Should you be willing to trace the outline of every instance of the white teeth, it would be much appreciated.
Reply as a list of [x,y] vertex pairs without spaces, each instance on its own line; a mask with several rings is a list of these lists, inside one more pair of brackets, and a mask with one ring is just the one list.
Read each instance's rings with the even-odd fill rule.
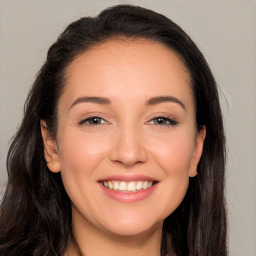
[[126,183],[122,181],[123,182],[120,182],[119,186],[119,190],[124,191],[128,190],[127,189]]
[[139,181],[136,186],[137,191],[138,190],[141,190],[143,185],[143,182],[141,181]]
[[111,181],[108,181],[108,186],[111,190],[113,187],[113,185]]
[[153,181],[149,181],[148,184],[147,188],[148,186],[148,188],[151,187],[152,187],[153,183]]
[[146,180],[143,184],[142,188],[145,189],[147,189],[148,182]]
[[144,189],[144,190],[149,188],[152,187],[153,183],[153,181],[133,181],[129,182],[121,181],[104,181],[103,184],[106,187],[112,190],[118,190],[124,192],[135,192]]
[[129,181],[127,188],[128,191],[134,191],[132,192],[136,191],[136,185],[134,181],[130,182]]
[[119,185],[117,181],[114,181],[114,190],[118,190],[119,189]]

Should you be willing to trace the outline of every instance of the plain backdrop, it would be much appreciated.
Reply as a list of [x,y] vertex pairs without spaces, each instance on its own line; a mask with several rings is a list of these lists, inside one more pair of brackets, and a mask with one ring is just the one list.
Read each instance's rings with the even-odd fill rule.
[[0,191],[3,192],[6,176],[5,160],[10,141],[22,118],[24,102],[29,89],[46,57],[46,53],[49,47],[69,23],[83,16],[93,16],[99,13],[103,8],[116,4],[125,3],[141,5],[166,15],[178,24],[187,32],[200,48],[210,65],[221,90],[221,101],[227,138],[228,159],[227,170],[227,195],[229,222],[229,247],[231,256],[256,256],[256,169],[254,165],[256,158],[256,1],[244,0],[155,0],[120,1],[106,0],[0,0],[0,139]]

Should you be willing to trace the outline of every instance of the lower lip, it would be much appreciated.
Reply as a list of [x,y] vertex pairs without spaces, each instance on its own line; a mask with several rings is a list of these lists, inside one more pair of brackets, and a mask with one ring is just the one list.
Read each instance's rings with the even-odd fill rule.
[[111,198],[118,201],[123,202],[137,202],[142,200],[145,199],[150,196],[152,192],[156,189],[157,184],[156,184],[151,187],[147,189],[143,189],[139,191],[135,192],[122,192],[106,188],[103,184],[99,183],[104,193]]

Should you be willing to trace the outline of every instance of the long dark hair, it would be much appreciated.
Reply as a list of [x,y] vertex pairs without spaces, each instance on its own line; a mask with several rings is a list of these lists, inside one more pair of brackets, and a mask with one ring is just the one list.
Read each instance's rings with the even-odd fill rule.
[[8,181],[5,193],[0,207],[0,254],[9,256],[26,255],[63,255],[67,248],[68,241],[72,238],[71,221],[71,209],[70,200],[66,193],[59,173],[55,174],[48,170],[44,157],[44,148],[40,128],[40,120],[45,120],[52,135],[56,136],[57,122],[56,110],[59,98],[65,85],[65,70],[74,58],[91,47],[116,37],[135,38],[142,38],[161,43],[175,51],[183,62],[189,74],[196,105],[196,121],[198,130],[205,125],[207,133],[202,156],[198,166],[198,175],[190,180],[188,191],[181,205],[164,221],[162,245],[162,254],[167,253],[170,241],[178,256],[186,255],[195,256],[227,256],[226,235],[226,214],[224,190],[225,150],[225,139],[223,129],[222,117],[216,83],[208,65],[202,54],[187,34],[176,24],[164,16],[144,8],[127,5],[119,5],[104,10],[95,18],[88,17],[82,18],[70,24],[49,49],[46,62],[42,67],[32,87],[26,102],[23,121],[10,147],[7,159]]

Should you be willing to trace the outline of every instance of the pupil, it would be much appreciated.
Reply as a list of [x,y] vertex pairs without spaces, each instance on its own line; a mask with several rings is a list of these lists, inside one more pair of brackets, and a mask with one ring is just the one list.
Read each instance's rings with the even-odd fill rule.
[[96,117],[92,119],[93,124],[98,124],[99,122],[99,118]]
[[160,124],[164,123],[164,119],[163,118],[159,118],[157,120],[159,124],[160,122]]

